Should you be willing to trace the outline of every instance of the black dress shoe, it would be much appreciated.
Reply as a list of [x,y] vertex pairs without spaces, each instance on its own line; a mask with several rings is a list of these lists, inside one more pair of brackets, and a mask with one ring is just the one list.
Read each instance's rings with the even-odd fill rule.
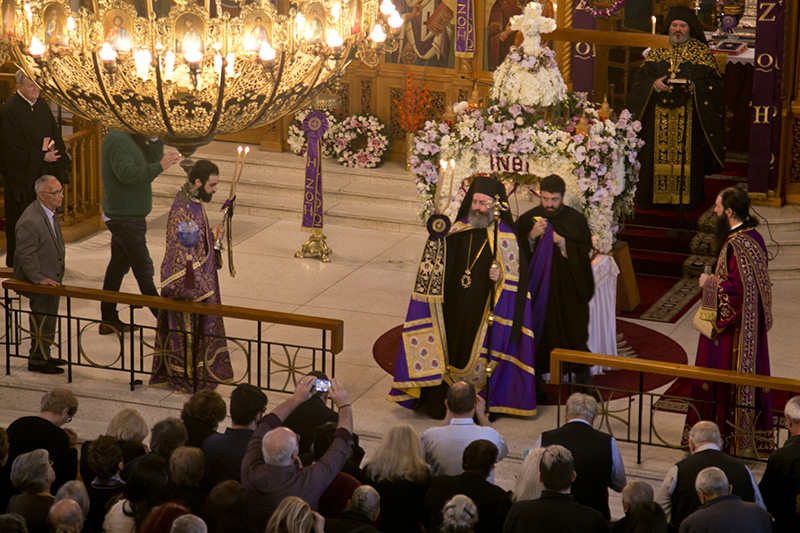
[[99,326],[99,335],[106,335],[123,333],[132,331],[132,327],[130,325],[119,322],[114,323],[101,323]]
[[57,358],[51,358],[47,361],[51,364],[57,366],[64,366],[68,364],[66,360]]
[[41,365],[36,365],[28,364],[28,370],[32,372],[36,372],[46,374],[59,374],[64,373],[64,369],[57,366],[53,364],[48,363]]

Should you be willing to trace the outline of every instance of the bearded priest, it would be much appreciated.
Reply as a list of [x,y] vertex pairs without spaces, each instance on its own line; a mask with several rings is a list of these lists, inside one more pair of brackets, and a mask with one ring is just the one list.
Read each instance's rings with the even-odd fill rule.
[[642,124],[642,135],[645,145],[639,156],[642,165],[637,188],[637,204],[644,209],[677,209],[680,203],[685,210],[693,210],[703,201],[705,176],[719,171],[724,167],[725,147],[725,101],[723,81],[694,10],[675,5],[670,10],[665,22],[665,33],[669,33],[670,43],[668,48],[650,49],[643,65],[636,72],[629,96],[629,109]]
[[534,358],[526,263],[521,257],[510,212],[501,210],[498,222],[494,224],[494,209],[497,199],[507,207],[507,194],[502,183],[490,177],[475,176],[451,228],[438,235],[432,228],[420,263],[398,353],[390,399],[406,407],[423,410],[432,418],[445,418],[444,400],[449,385],[462,380],[471,384],[485,396],[487,385],[486,368],[488,351],[491,346],[491,373],[487,403],[489,412],[528,416],[536,414],[534,384]]
[[[770,367],[767,334],[773,323],[771,307],[772,298],[765,243],[756,229],[758,221],[749,214],[750,202],[747,193],[739,187],[730,187],[721,191],[717,197],[714,209],[717,219],[716,246],[719,252],[714,274],[702,274],[698,281],[703,291],[701,308],[695,320],[710,322],[711,327],[700,336],[695,365],[712,369],[733,370],[747,374],[770,375]],[[774,440],[774,430],[771,391],[745,386],[732,386],[727,384],[695,380],[692,384],[690,397],[697,402],[688,410],[684,436],[684,442],[691,427],[700,420],[714,420],[719,427],[725,450],[732,455],[758,457],[771,452]]]
[[[173,299],[216,304],[221,303],[217,271],[222,265],[221,254],[214,248],[214,242],[222,239],[222,225],[210,228],[204,205],[210,202],[220,181],[218,165],[206,160],[199,160],[192,167],[188,175],[188,180],[177,194],[169,213],[167,224],[166,252],[161,267],[161,296]],[[233,376],[222,317],[161,309],[159,313],[152,373],[149,385],[170,387],[174,391],[190,393],[202,389],[215,389],[218,383],[230,381]]]

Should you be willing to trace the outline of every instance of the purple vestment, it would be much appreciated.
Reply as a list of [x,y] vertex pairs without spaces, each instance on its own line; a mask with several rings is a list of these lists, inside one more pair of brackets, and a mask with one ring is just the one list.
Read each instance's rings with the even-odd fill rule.
[[[222,317],[162,310],[159,313],[152,373],[150,384],[170,387],[175,391],[192,392],[195,379],[197,389],[215,389],[218,383],[231,380],[233,376]],[[208,223],[203,203],[183,189],[175,198],[168,217],[165,255],[161,268],[162,297],[198,302],[217,304],[221,303],[212,231]],[[189,221],[193,221],[199,231],[199,237],[193,247],[186,246],[187,240],[179,238],[179,228],[184,229]]]
[[[446,240],[428,239],[420,264],[404,327],[391,390],[388,399],[409,408],[413,408],[422,388],[464,380],[474,385],[477,391],[484,391],[486,384],[486,359],[488,343],[488,305],[482,310],[484,318],[477,334],[469,360],[464,369],[451,366],[448,356],[443,310],[444,283],[459,283],[459,280],[444,280]],[[518,244],[513,229],[501,220],[496,259],[500,265],[501,277],[495,288],[494,326],[491,341],[492,345],[490,395],[488,402],[490,412],[529,416],[536,414],[534,375],[534,351],[531,314],[531,306],[529,298],[524,307],[519,340],[512,343],[512,335],[521,261]],[[454,225],[449,235],[474,229],[464,219]],[[487,230],[487,241],[492,247],[494,242],[493,230],[491,225]]]
[[[772,325],[771,298],[771,284],[767,268],[766,246],[760,234],[755,229],[745,229],[731,233],[721,249],[714,274],[704,286],[701,317],[712,321],[716,335],[714,340],[700,335],[695,366],[770,376],[767,334]],[[726,384],[695,380],[692,385],[690,398],[715,403],[696,403],[688,409],[684,439],[693,425],[700,420],[716,420],[723,438],[724,449],[732,454],[754,456],[758,453],[771,452],[774,446],[774,423],[772,413],[764,411],[772,408],[771,392],[747,386],[731,386]]]

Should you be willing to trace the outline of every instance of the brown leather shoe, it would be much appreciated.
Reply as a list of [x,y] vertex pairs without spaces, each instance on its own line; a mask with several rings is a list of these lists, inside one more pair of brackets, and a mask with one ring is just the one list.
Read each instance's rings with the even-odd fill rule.
[[129,324],[125,324],[120,322],[121,323],[101,323],[99,326],[99,334],[102,335],[118,334],[127,332],[131,332],[133,328]]

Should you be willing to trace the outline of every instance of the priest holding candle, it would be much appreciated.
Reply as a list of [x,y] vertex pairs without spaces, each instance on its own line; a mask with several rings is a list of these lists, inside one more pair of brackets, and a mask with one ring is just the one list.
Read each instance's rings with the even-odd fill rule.
[[[223,224],[210,228],[204,205],[210,202],[220,181],[218,165],[206,160],[198,160],[189,171],[188,180],[177,195],[170,210],[167,225],[166,250],[161,267],[161,296],[178,300],[216,304],[221,303],[217,271],[222,265],[221,251],[214,245],[222,240]],[[189,393],[202,389],[215,389],[218,383],[230,381],[233,376],[222,317],[218,316],[163,310],[159,311],[151,385],[168,387],[175,391]],[[234,195],[237,174],[235,170],[231,190]]]

